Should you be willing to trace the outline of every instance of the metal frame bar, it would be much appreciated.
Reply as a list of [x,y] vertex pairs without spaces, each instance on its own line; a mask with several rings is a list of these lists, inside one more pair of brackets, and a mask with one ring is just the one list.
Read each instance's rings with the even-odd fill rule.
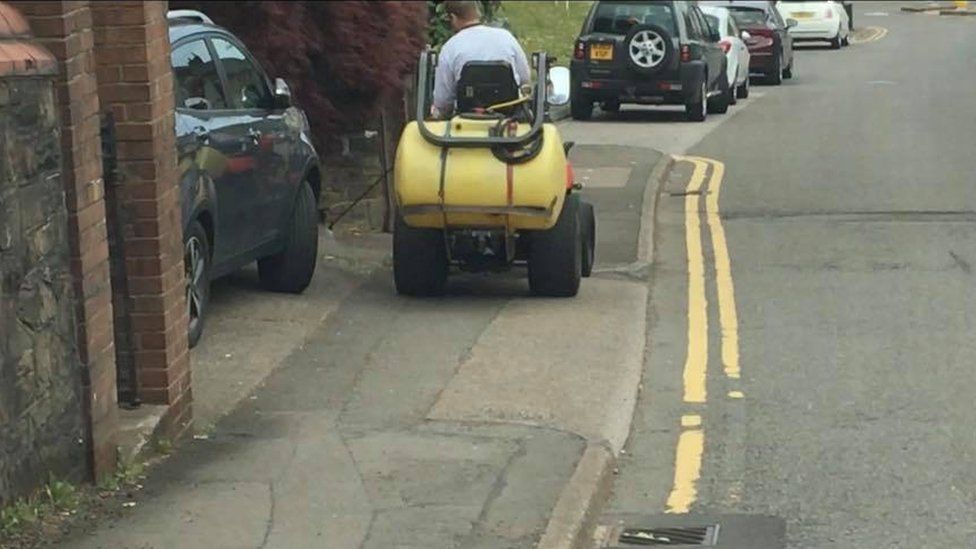
[[429,90],[429,77],[431,70],[436,67],[435,55],[429,50],[425,50],[420,54],[418,76],[419,92],[417,96],[416,111],[416,120],[422,137],[431,144],[441,147],[453,147],[472,148],[505,145],[515,146],[522,145],[534,139],[542,129],[546,116],[545,108],[547,87],[548,56],[544,51],[531,54],[537,71],[534,99],[534,120],[530,131],[524,135],[508,137],[458,137],[440,136],[430,131],[426,123],[426,100]]

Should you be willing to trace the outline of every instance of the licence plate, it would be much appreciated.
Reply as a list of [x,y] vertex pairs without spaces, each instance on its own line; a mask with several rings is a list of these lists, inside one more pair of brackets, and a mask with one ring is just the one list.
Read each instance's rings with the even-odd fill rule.
[[590,57],[592,60],[609,61],[613,59],[613,44],[592,44],[590,47]]
[[816,14],[813,12],[792,12],[792,18],[797,19],[809,19],[815,17]]

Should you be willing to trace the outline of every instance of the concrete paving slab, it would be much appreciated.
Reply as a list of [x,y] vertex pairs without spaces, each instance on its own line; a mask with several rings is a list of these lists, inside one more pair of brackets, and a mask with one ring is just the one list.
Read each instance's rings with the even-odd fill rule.
[[647,290],[642,284],[590,278],[575,300],[531,300],[510,302],[481,336],[457,374],[448,385],[427,417],[442,420],[510,422],[544,426],[573,432],[591,440],[606,440],[618,451],[625,443],[639,383],[645,343],[644,333]]

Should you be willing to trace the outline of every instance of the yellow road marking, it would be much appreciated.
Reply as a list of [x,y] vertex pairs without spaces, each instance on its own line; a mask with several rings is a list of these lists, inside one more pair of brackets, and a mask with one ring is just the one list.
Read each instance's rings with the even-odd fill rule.
[[873,42],[877,41],[885,37],[888,33],[888,29],[883,27],[869,27],[866,29],[872,33],[866,38],[859,38],[853,37],[850,42],[858,44]]
[[701,415],[683,415],[681,421],[682,427],[687,428],[696,427],[700,427],[702,423]]
[[[676,450],[674,484],[668,499],[666,512],[681,514],[689,511],[697,496],[696,482],[699,480],[704,446],[704,433],[701,429],[693,428],[682,432],[679,438]],[[681,419],[683,424],[686,420],[686,416]]]
[[725,169],[724,163],[714,160],[704,159],[714,167],[708,187],[709,193],[706,200],[707,219],[711,234],[715,259],[716,282],[719,306],[721,333],[721,354],[725,374],[730,378],[740,379],[738,321],[730,259],[724,230],[719,213],[719,197]]
[[728,392],[728,397],[734,399],[743,399],[745,394],[741,391],[734,390]]
[[701,230],[699,215],[700,192],[706,176],[707,166],[705,162],[691,160],[695,166],[691,179],[687,186],[685,200],[685,214],[686,244],[688,256],[688,321],[687,354],[683,377],[684,385],[684,401],[691,403],[704,403],[707,397],[706,386],[706,373],[708,349],[708,335],[707,302],[705,291],[704,257],[702,249]]

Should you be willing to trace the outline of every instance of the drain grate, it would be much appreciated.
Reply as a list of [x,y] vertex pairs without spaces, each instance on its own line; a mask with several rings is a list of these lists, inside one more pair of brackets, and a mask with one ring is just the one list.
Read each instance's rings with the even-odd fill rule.
[[664,528],[634,528],[624,529],[619,536],[619,543],[630,546],[714,546],[717,540],[719,525],[708,525],[707,526]]

